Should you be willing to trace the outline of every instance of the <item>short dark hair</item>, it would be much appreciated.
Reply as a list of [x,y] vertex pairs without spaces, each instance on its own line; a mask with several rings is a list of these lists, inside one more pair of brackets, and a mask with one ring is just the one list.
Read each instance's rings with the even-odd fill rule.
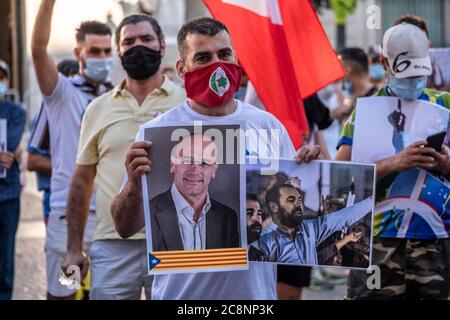
[[359,67],[359,71],[357,68],[356,72],[359,72],[368,73],[369,65],[369,59],[367,54],[363,49],[354,47],[350,47],[352,48],[346,48],[344,49],[339,53],[343,61],[344,60],[345,60],[353,62]]
[[407,15],[400,16],[393,25],[398,25],[402,23],[406,23],[414,25],[418,27],[425,32],[428,38],[429,38],[429,33],[426,21],[422,18],[418,16],[410,14],[405,14]]
[[269,211],[272,212],[272,211],[269,205],[272,201],[273,202],[279,205],[280,194],[280,190],[284,188],[293,189],[297,190],[297,191],[301,192],[298,188],[290,184],[277,184],[279,185],[275,185],[268,190],[265,197],[266,205]]
[[204,35],[212,37],[216,35],[222,31],[226,31],[229,35],[230,33],[226,26],[221,22],[215,19],[207,17],[201,17],[189,21],[184,24],[178,33],[177,38],[177,43],[179,52],[181,59],[185,59],[185,40],[189,34],[197,34]]
[[246,199],[248,201],[254,201],[259,202],[259,201],[256,195],[254,194],[247,194]]
[[76,39],[77,43],[84,42],[86,38],[86,36],[90,34],[104,36],[112,36],[112,32],[108,25],[105,24],[97,21],[89,20],[91,21],[86,21],[82,22],[76,30]]
[[157,20],[151,16],[146,14],[134,14],[124,18],[120,23],[116,29],[115,34],[115,42],[118,49],[120,44],[120,40],[121,32],[124,26],[132,24],[135,25],[142,22],[148,22],[152,26],[154,30],[157,35],[160,44],[163,44],[165,40],[163,32],[161,27]]
[[67,77],[69,77],[72,75],[78,74],[79,72],[79,64],[76,60],[68,59],[67,60],[63,60],[57,64],[57,68],[60,73]]

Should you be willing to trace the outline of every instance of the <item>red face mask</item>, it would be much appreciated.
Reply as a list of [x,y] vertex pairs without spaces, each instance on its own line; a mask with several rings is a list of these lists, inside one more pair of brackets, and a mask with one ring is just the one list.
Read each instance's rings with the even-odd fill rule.
[[242,75],[242,68],[237,64],[218,62],[211,65],[193,70],[185,74],[185,86],[187,97],[197,102],[210,108],[215,108],[224,104],[234,97],[239,88]]

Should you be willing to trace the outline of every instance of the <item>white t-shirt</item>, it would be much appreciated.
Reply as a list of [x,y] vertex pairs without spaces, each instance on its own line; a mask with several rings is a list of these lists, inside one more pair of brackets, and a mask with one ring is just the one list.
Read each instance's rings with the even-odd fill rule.
[[[86,93],[74,86],[71,80],[60,74],[55,88],[50,96],[44,96],[44,104],[47,113],[50,139],[51,156],[52,168],[50,205],[53,210],[59,208],[66,208],[68,195],[72,176],[75,168],[77,152],[79,143],[81,123],[86,109],[95,96]],[[90,210],[95,210],[95,196],[91,198]],[[82,78],[78,77],[78,82],[82,82]]]
[[[211,273],[164,275],[155,276],[152,291],[152,299],[157,300],[271,300],[276,299],[276,285],[277,279],[276,270],[276,264],[251,262],[248,271],[238,271]],[[279,156],[293,159],[296,154],[294,147],[284,127],[274,116],[251,105],[238,101],[238,107],[234,113],[222,117],[208,116],[196,112],[185,102],[166,113],[150,121],[145,125],[156,125],[161,123],[202,121],[204,125],[218,124],[234,121],[244,121],[246,130],[253,129],[277,130],[280,135]],[[249,147],[249,139],[246,143],[247,155],[259,155],[254,147]]]

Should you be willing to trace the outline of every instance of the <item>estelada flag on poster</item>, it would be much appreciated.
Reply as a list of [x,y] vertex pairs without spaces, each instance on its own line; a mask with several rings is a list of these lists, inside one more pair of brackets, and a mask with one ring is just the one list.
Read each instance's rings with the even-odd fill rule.
[[302,134],[309,130],[302,101],[327,85],[345,76],[345,72],[332,47],[309,0],[203,0],[213,16],[224,23],[230,31],[239,60],[256,90],[266,109],[280,120],[288,131],[295,146],[299,147],[302,142]]

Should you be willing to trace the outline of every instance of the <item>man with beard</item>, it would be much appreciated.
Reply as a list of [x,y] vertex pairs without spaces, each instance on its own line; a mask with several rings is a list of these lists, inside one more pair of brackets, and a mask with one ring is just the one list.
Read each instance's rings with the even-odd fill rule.
[[318,265],[318,260],[316,247],[335,232],[342,229],[347,228],[361,219],[371,211],[373,199],[370,197],[358,203],[351,207],[342,209],[331,214],[314,219],[303,221],[303,206],[304,200],[299,189],[289,184],[274,185],[267,193],[266,198],[266,203],[274,222],[277,226],[276,230],[262,237],[251,245],[260,251],[264,257],[264,261],[273,262],[307,265]]
[[169,190],[151,199],[150,204],[153,251],[203,250],[212,249],[235,248],[239,247],[238,216],[235,211],[211,198],[209,192],[209,187],[214,178],[219,167],[217,160],[217,146],[211,138],[203,135],[192,135],[183,137],[181,142],[172,149],[170,171],[173,175],[173,184]]
[[262,211],[258,200],[256,195],[252,194],[248,194],[246,202],[246,210],[247,232],[247,236],[249,244],[259,239],[261,234],[262,228]]
[[[256,195],[252,194],[247,194],[246,207],[246,213],[247,235],[247,239],[248,245],[256,241],[260,238],[262,230],[262,213],[261,209],[260,204]],[[261,252],[255,248],[249,245],[248,252],[250,261],[263,261],[263,256]]]

